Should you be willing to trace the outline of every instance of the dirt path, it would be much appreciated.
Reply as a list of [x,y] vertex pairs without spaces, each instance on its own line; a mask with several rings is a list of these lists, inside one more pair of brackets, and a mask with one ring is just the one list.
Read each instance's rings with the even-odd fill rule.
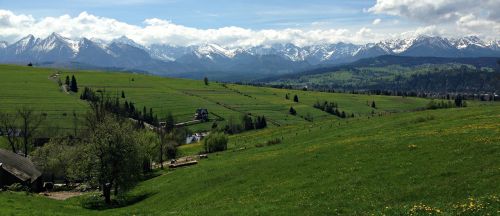
[[83,195],[83,193],[81,192],[76,192],[62,191],[60,192],[48,192],[40,193],[40,194],[45,196],[45,197],[57,200],[65,200],[72,197]]

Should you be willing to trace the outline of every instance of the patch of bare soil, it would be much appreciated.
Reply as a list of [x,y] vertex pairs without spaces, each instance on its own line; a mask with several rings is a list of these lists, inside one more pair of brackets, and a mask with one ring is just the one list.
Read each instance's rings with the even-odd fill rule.
[[45,197],[57,200],[65,200],[72,197],[79,196],[85,194],[82,192],[75,192],[65,191],[62,191],[58,192],[44,192],[39,194],[46,196]]

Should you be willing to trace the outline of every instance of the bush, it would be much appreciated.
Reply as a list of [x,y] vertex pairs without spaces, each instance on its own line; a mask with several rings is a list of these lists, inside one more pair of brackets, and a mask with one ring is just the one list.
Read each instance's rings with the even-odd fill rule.
[[228,140],[227,136],[222,133],[213,133],[215,134],[211,134],[206,138],[204,140],[204,144],[205,152],[210,153],[219,151],[223,151],[227,149],[227,146]]
[[18,191],[16,192],[25,191],[29,191],[29,188],[19,183],[16,183],[12,184],[8,186],[6,186],[6,190],[11,191]]
[[279,144],[283,141],[279,138],[274,138],[276,139],[269,140],[267,141],[267,145],[269,146]]

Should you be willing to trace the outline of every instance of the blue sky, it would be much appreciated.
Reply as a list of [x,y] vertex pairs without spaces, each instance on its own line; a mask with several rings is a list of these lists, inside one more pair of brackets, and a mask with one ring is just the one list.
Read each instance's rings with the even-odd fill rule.
[[2,0],[1,7],[19,13],[30,14],[35,17],[58,16],[66,14],[75,16],[84,11],[100,16],[114,18],[127,23],[139,25],[147,18],[157,18],[171,21],[177,24],[199,28],[218,28],[226,26],[237,26],[247,28],[258,29],[299,27],[307,27],[313,23],[323,22],[335,27],[355,27],[370,24],[375,18],[383,16],[363,12],[363,9],[371,8],[376,2],[372,0],[356,0],[352,1],[332,0],[310,0],[306,1],[288,0],[276,0],[272,1],[258,0],[249,1],[233,0],[215,0],[211,1],[195,0],[146,0],[142,1],[136,0],[118,0],[106,1],[90,0],[62,1],[46,0],[6,1]]
[[41,0],[0,0],[0,40],[12,42],[28,34],[32,34],[38,37],[44,37],[53,32],[57,32],[67,37],[76,39],[82,37],[94,38],[108,40],[124,35],[142,44],[162,43],[176,45],[186,45],[202,43],[215,43],[230,47],[247,46],[276,43],[291,43],[302,45],[339,42],[364,43],[396,38],[413,36],[421,34],[457,37],[468,35],[475,35],[491,40],[497,40],[500,33],[500,0],[352,0],[348,1],[334,0],[309,0],[305,1],[287,0],[254,0],[250,1],[234,0],[76,0],[69,1]]

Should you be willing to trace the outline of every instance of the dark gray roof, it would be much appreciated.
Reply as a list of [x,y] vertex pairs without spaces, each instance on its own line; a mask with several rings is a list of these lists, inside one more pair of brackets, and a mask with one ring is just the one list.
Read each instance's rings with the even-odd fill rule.
[[23,181],[31,180],[29,182],[33,182],[41,176],[41,172],[37,170],[35,166],[30,159],[17,154],[7,150],[0,149],[0,168],[10,173],[18,178]]

